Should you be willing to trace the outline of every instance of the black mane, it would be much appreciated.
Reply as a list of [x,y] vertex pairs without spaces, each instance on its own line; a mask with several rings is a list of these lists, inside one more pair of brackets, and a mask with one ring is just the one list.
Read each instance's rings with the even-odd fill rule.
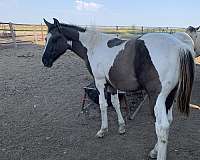
[[79,26],[68,24],[60,23],[61,27],[66,27],[74,29],[81,32],[85,32],[86,30],[87,29]]

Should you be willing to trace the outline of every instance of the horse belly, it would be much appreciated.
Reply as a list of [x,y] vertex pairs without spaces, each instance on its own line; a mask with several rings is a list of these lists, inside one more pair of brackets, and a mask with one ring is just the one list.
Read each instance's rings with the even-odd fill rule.
[[128,41],[125,45],[123,50],[119,51],[119,52],[115,58],[113,63],[109,71],[108,77],[109,75],[109,80],[113,86],[114,87],[119,90],[125,91],[136,90],[139,88],[139,84],[136,77],[134,65],[135,49],[135,39]]
[[134,74],[129,71],[127,72],[121,72],[112,68],[109,73],[109,80],[113,87],[119,90],[124,91],[130,91],[137,90],[139,88],[139,84]]

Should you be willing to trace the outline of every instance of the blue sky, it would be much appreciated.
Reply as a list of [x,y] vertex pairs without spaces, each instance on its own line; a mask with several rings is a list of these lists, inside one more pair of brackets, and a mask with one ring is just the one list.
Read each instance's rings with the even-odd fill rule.
[[78,24],[107,25],[134,25],[153,26],[186,27],[189,25],[193,25],[195,26],[200,25],[200,0],[122,0],[57,0],[0,0],[0,22],[7,22],[9,21],[17,23],[41,23],[43,17],[50,21],[55,17],[61,21],[67,23]]

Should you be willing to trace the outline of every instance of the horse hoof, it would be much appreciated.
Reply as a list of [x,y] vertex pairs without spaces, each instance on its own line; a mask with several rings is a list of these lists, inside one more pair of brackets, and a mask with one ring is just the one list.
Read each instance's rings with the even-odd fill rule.
[[96,137],[99,138],[103,138],[106,132],[108,132],[108,129],[106,128],[104,129],[102,129],[97,132]]
[[125,123],[121,124],[119,124],[119,131],[118,129],[119,133],[120,134],[125,134]]
[[149,154],[149,158],[153,159],[157,159],[157,154],[153,149]]

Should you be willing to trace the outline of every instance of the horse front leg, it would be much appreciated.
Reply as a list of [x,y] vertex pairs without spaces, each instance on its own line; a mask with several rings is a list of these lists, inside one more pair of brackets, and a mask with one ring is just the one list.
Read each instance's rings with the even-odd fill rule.
[[97,132],[96,136],[99,138],[101,138],[106,134],[104,133],[108,132],[108,126],[107,111],[107,102],[105,98],[104,90],[105,86],[105,81],[96,80],[96,82],[95,80],[96,86],[99,92],[99,102],[101,114],[101,129]]
[[122,115],[120,108],[120,104],[118,96],[118,93],[114,95],[111,95],[111,101],[113,105],[113,106],[115,109],[118,117],[118,121],[119,129],[118,130],[119,134],[124,134],[125,132],[125,122]]

